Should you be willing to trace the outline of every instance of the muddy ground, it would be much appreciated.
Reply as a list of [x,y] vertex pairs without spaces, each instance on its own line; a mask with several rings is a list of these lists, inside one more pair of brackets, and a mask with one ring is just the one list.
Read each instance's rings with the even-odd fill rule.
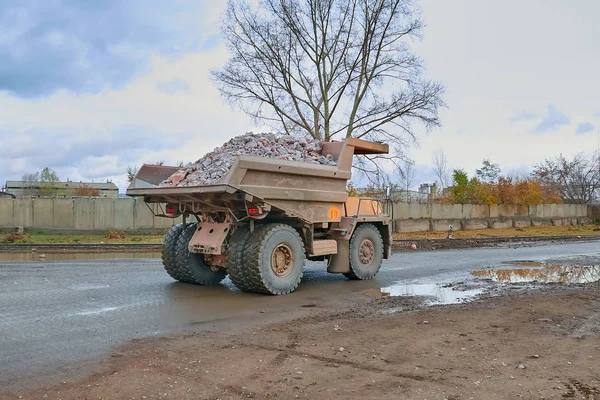
[[248,329],[242,327],[216,328],[211,331],[184,337],[140,340],[114,351],[104,371],[80,380],[34,391],[4,394],[4,398],[92,399],[350,399],[549,399],[553,398],[600,399],[600,284],[594,283],[585,285],[510,286],[494,289],[476,301],[459,305],[423,307],[423,300],[415,297],[382,297],[378,291],[364,293],[363,300],[350,307],[332,310],[320,308],[319,303],[304,305],[313,312],[308,316]]

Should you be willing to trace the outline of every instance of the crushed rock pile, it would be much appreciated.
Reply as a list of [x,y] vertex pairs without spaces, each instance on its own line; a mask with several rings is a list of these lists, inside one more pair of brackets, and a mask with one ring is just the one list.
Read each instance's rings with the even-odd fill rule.
[[190,163],[163,182],[158,186],[195,186],[215,184],[226,175],[239,155],[249,155],[284,160],[296,161],[324,165],[335,166],[336,164],[331,155],[325,156],[321,154],[321,143],[313,139],[301,138],[296,138],[290,135],[280,136],[270,133],[255,134],[251,132],[231,139],[222,146],[215,149],[194,163]]

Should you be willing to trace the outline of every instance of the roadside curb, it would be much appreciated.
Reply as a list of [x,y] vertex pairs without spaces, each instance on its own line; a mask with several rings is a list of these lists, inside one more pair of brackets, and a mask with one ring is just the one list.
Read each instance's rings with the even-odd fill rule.
[[[471,238],[439,239],[401,239],[393,240],[393,246],[395,250],[411,250],[410,246],[414,243],[418,250],[431,250],[454,249],[491,246],[501,243],[546,242],[580,242],[600,241],[600,235],[565,235],[563,236],[537,236],[515,237]],[[124,251],[128,252],[161,251],[162,244],[155,244],[0,244],[0,252],[29,252],[33,251],[56,252],[113,252]]]
[[398,251],[431,250],[458,249],[462,249],[484,247],[492,247],[502,244],[511,243],[518,245],[529,243],[563,243],[600,241],[600,235],[564,235],[562,236],[533,236],[515,237],[471,238],[439,239],[401,239],[393,241],[393,250]]

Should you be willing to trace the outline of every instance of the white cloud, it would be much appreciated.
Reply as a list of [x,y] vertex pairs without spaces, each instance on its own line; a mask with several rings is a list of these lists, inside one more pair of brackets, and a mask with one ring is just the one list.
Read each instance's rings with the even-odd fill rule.
[[[13,160],[0,161],[0,167],[4,166],[3,179],[20,178],[23,173],[46,166],[37,162],[45,159],[49,161],[66,160],[71,166],[55,167],[63,178],[68,173],[70,179],[77,180],[100,176],[94,162],[99,166],[106,163],[137,164],[159,160],[174,163],[178,160],[190,161],[198,158],[231,137],[244,133],[252,128],[252,124],[244,114],[234,111],[220,99],[218,92],[209,78],[209,71],[220,66],[228,56],[222,46],[207,53],[191,53],[175,59],[156,54],[152,56],[147,73],[136,78],[121,90],[107,89],[96,95],[79,95],[62,91],[46,98],[33,101],[0,94],[0,133],[0,145],[15,152]],[[138,159],[122,161],[124,157],[108,158],[116,140],[115,136],[132,134],[123,127],[138,127],[135,141],[144,142],[144,133],[147,129],[149,146]],[[66,143],[80,142],[84,145],[92,143],[96,146],[95,157],[86,159],[86,154],[60,153]],[[157,84],[171,81],[185,81],[190,90],[167,93],[157,90]],[[115,169],[108,169],[105,177],[116,181],[120,178]],[[124,150],[140,147],[132,143],[123,143]],[[47,147],[43,136],[51,136],[52,140]],[[164,142],[157,141],[157,135],[164,135]],[[156,149],[152,148],[151,143],[156,143]]]
[[[600,13],[600,3],[591,1],[572,2],[534,0],[526,1],[509,0],[499,3],[465,0],[445,1],[421,0],[426,25],[424,41],[414,45],[416,52],[425,59],[430,79],[443,81],[447,88],[446,101],[450,107],[441,111],[443,127],[421,137],[420,145],[407,150],[408,155],[419,165],[422,180],[430,180],[427,170],[433,150],[443,147],[452,165],[473,173],[485,158],[500,164],[504,171],[524,170],[547,157],[561,153],[568,155],[597,148],[597,135],[575,135],[575,128],[598,117],[600,55],[595,38],[600,37],[600,26],[595,19]],[[24,99],[0,93],[0,180],[20,178],[23,173],[41,169],[52,161],[61,177],[75,180],[108,178],[125,187],[125,166],[160,160],[170,163],[194,160],[234,136],[252,129],[252,122],[241,112],[233,111],[221,99],[209,76],[209,71],[222,65],[227,57],[227,50],[214,36],[219,34],[218,19],[226,2],[207,2],[201,29],[192,35],[207,50],[184,54],[177,50],[177,57],[156,51],[151,55],[143,73],[119,88],[107,87],[96,94],[75,94],[63,90],[41,99]],[[559,125],[555,131],[536,136],[532,132],[546,113],[547,104],[553,104],[571,120],[571,126]],[[134,140],[148,142],[146,147],[126,142],[124,152],[115,152],[113,145],[117,140],[114,135],[135,136]],[[85,154],[74,154],[66,151],[76,145],[80,150],[93,145],[95,150]],[[9,32],[0,33],[0,42],[10,41]],[[170,82],[186,83],[173,86],[159,88]],[[189,48],[184,42],[174,47]],[[518,115],[519,122],[511,122]]]

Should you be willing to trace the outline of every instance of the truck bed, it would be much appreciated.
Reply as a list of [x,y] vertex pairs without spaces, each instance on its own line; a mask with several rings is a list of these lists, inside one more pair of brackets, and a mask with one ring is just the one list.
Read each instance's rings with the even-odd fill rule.
[[346,190],[347,181],[351,178],[352,158],[354,154],[366,154],[387,153],[389,146],[355,139],[348,139],[341,142],[325,143],[323,151],[333,156],[338,165],[332,166],[243,155],[238,157],[226,176],[213,185],[199,186],[181,186],[159,187],[158,185],[181,168],[175,167],[148,165],[142,166],[126,193],[130,196],[143,196],[147,203],[168,203],[182,205],[195,212],[204,208],[213,210],[243,207],[245,203],[259,201],[283,212],[290,216],[297,217],[309,222],[332,222],[331,216],[336,215],[337,221],[344,213],[344,205],[348,198]]

